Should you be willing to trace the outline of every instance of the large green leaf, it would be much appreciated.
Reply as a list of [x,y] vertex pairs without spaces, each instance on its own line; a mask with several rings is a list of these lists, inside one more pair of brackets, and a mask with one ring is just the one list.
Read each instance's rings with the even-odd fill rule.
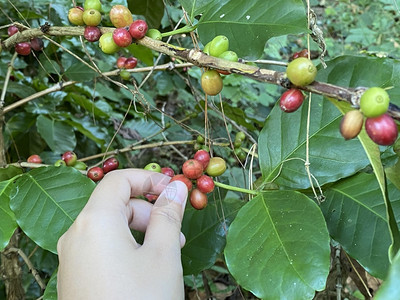
[[161,20],[164,14],[164,2],[161,0],[127,0],[128,4],[128,8],[130,9],[132,13],[139,15],[143,15],[145,17],[150,29],[151,28],[157,28],[161,25]]
[[65,167],[55,167],[52,166],[35,169],[23,175],[13,182],[13,186],[10,195],[10,206],[14,213],[18,224],[28,237],[41,247],[56,254],[56,247],[59,237],[68,229],[84,206],[94,188],[95,184],[88,178],[73,168]]
[[[298,189],[308,188],[310,184],[303,161],[306,157],[306,140],[308,100],[295,113],[283,113],[278,104],[274,107],[267,119],[259,137],[259,145],[258,149],[261,169],[265,182],[270,182],[279,174],[275,182],[280,185]],[[313,97],[311,105],[311,112],[309,148],[310,171],[317,179],[321,185],[349,176],[365,167],[369,162],[361,145],[358,140],[345,141],[338,131],[342,114],[328,101],[319,97]]]
[[62,153],[66,151],[74,149],[76,145],[76,137],[73,128],[69,125],[64,122],[57,120],[48,118],[40,114],[37,119],[36,126],[37,124],[37,129],[42,138],[44,139],[53,152]]
[[204,45],[218,35],[223,35],[227,36],[230,42],[230,49],[236,52],[241,57],[258,58],[262,55],[266,41],[273,37],[282,35],[303,33],[307,31],[306,18],[306,14],[302,0],[259,0],[237,1],[224,0],[222,1],[216,1],[211,4],[206,6],[207,10],[203,13],[198,25],[198,30],[201,40]]
[[388,276],[385,281],[380,288],[374,298],[376,300],[396,300],[399,298],[400,292],[400,253],[399,251],[394,259],[390,268]]
[[265,299],[312,299],[316,290],[324,289],[330,265],[330,240],[326,225],[320,210],[315,203],[304,195],[294,191],[275,191],[273,192],[265,192],[254,198],[241,209],[229,228],[225,255],[228,268],[239,284],[253,293],[258,297]]
[[[391,241],[387,223],[386,211],[384,202],[380,188],[375,176],[372,174],[361,173],[350,178],[345,179],[335,184],[325,192],[326,200],[321,203],[321,209],[326,219],[329,231],[332,237],[339,242],[346,251],[353,257],[359,261],[368,272],[377,277],[382,278],[386,276],[389,265],[388,250]],[[389,197],[397,220],[400,220],[400,190],[396,189],[392,183],[388,183],[388,187]]]
[[10,186],[11,180],[9,180],[0,182],[0,251],[4,249],[7,245],[17,226],[14,214],[9,205],[9,198]]
[[232,221],[243,202],[236,199],[225,199],[222,210],[219,201],[213,201],[204,209],[199,211],[188,205],[185,214],[182,224],[182,231],[185,235],[186,239],[186,243],[182,250],[182,262],[185,275],[190,274],[196,274],[205,269],[210,267],[214,264],[217,257],[222,251],[225,245],[226,239],[226,233]]
[[57,300],[57,276],[58,268],[52,275],[47,285],[43,295],[43,300]]

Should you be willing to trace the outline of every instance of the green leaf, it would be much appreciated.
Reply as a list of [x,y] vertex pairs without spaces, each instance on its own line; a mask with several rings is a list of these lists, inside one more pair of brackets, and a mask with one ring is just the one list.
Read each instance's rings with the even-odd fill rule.
[[[196,274],[205,269],[209,268],[214,264],[217,257],[222,251],[225,245],[227,229],[236,215],[243,202],[233,199],[224,199],[223,211],[221,211],[221,207],[217,200],[208,204],[206,208],[200,211],[196,210],[189,205],[187,206],[182,224],[182,231],[186,238],[186,243],[182,250],[182,262],[185,275],[190,274]],[[211,196],[209,196],[209,201],[211,200]]]
[[13,93],[17,95],[17,96],[21,98],[25,98],[31,95],[36,93],[36,90],[31,87],[27,85],[14,82],[9,82],[7,88],[7,93]]
[[395,165],[389,168],[385,169],[385,173],[386,173],[388,179],[400,190],[400,158]]
[[27,236],[41,247],[51,252],[56,253],[56,248],[57,242],[60,237],[71,225],[84,206],[95,186],[91,180],[73,168],[65,167],[55,167],[51,166],[34,169],[23,175],[13,182],[13,186],[10,195],[10,206],[14,213],[18,224]]
[[153,54],[151,50],[141,45],[135,44],[131,44],[131,45],[127,47],[127,48],[131,54],[137,58],[139,60],[144,63],[148,66],[153,66]]
[[94,78],[98,76],[96,72],[87,66],[82,63],[74,63],[66,70],[64,74],[69,80],[80,81],[90,81],[94,79]]
[[190,0],[179,0],[180,3],[184,9],[185,9],[189,16],[191,21],[193,21],[196,16],[201,14],[202,13],[207,10],[207,7],[211,5],[215,2],[217,1],[213,0],[194,0],[196,1]]
[[306,19],[306,15],[303,2],[298,0],[260,0],[238,1],[222,0],[224,1],[216,1],[207,6],[207,11],[204,12],[198,24],[198,30],[201,40],[204,45],[213,39],[216,35],[223,35],[227,36],[230,42],[230,49],[236,52],[239,57],[245,57],[253,59],[259,58],[262,55],[266,41],[273,37],[282,35],[303,33],[307,31]]
[[398,295],[400,295],[400,253],[399,251],[394,259],[390,268],[388,276],[383,284],[382,284],[374,298],[376,300],[396,300],[398,299]]
[[80,95],[76,93],[69,93],[67,97],[65,97],[65,100],[73,104],[75,104],[81,107],[86,111],[90,112],[90,114],[99,117],[108,117],[108,114],[104,112],[97,107],[92,99],[89,99],[83,95]]
[[58,269],[56,269],[50,278],[49,282],[48,282],[45,290],[43,296],[43,300],[57,300],[57,275]]
[[330,265],[330,240],[324,219],[318,206],[310,199],[304,195],[294,191],[276,191],[263,193],[254,198],[241,209],[229,228],[225,253],[228,269],[240,285],[249,290],[258,297],[265,299],[312,299],[316,291],[324,289]]
[[106,143],[107,134],[104,129],[100,126],[96,125],[94,121],[89,116],[85,116],[84,118],[79,119],[69,115],[69,121],[68,118],[65,122],[72,126],[77,130],[87,137],[92,140],[100,146],[102,146]]
[[10,165],[5,168],[0,168],[0,181],[5,181],[9,179],[13,178],[13,177],[23,173],[22,168],[17,167]]
[[66,151],[74,149],[76,145],[76,139],[74,131],[72,127],[64,122],[58,120],[50,119],[42,115],[39,115],[36,122],[37,129],[42,138],[44,139],[53,152],[62,153]]
[[157,28],[160,26],[162,18],[164,13],[164,2],[161,0],[128,0],[128,7],[133,14],[142,15],[146,18],[146,22],[148,23],[149,28]]
[[[321,209],[326,219],[330,235],[342,245],[343,249],[353,257],[370,273],[374,276],[381,278],[385,277],[389,266],[388,251],[391,240],[388,228],[385,205],[380,188],[375,176],[372,174],[361,173],[352,177],[343,180],[333,185],[325,192],[326,200],[321,203]],[[389,198],[392,204],[396,219],[400,221],[400,190],[396,189],[392,183],[388,183]]]
[[[265,182],[270,182],[279,174],[275,182],[280,185],[298,189],[311,187],[305,168],[304,163],[306,156],[306,142],[308,101],[306,101],[298,111],[291,113],[283,113],[278,104],[274,107],[267,119],[259,137],[259,154],[261,170]],[[311,106],[311,112],[309,148],[310,173],[315,176],[320,185],[330,182],[334,182],[341,178],[349,176],[362,169],[370,163],[359,141],[355,139],[346,142],[340,134],[339,128],[342,115],[329,101],[313,95]]]
[[15,218],[14,214],[9,205],[9,200],[10,186],[11,180],[9,180],[0,182],[0,251],[2,251],[7,245],[16,228],[18,227]]

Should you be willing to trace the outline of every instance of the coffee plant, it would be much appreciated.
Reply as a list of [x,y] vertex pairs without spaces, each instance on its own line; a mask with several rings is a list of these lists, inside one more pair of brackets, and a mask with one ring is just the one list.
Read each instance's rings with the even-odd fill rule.
[[[398,135],[400,116],[400,68],[397,24],[400,12],[393,1],[310,1],[284,0],[215,1],[69,0],[56,1],[6,0],[0,9],[0,117],[0,299],[57,299],[57,241],[81,211],[99,180],[117,168],[144,168],[184,182],[191,191],[182,226],[186,239],[182,252],[186,298],[193,299],[398,299],[400,294],[400,233],[400,142]],[[154,202],[158,195],[145,194],[142,199]],[[133,232],[137,239],[143,238],[143,233]]]

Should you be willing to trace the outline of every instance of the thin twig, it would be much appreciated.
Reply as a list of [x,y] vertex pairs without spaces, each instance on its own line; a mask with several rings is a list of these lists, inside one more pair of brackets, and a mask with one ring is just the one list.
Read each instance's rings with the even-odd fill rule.
[[[285,72],[279,72],[237,62],[232,62],[219,58],[210,56],[197,49],[188,49],[176,46],[146,37],[136,41],[136,43],[169,56],[178,58],[185,61],[192,63],[197,66],[222,70],[248,77],[258,81],[279,85],[289,88],[291,85],[286,76]],[[297,87],[305,91],[348,102],[358,107],[361,94],[362,87],[354,88],[348,88],[315,81],[306,87]],[[51,26],[45,34],[38,28],[25,30],[17,33],[1,42],[4,49],[8,49],[17,43],[29,40],[32,38],[46,35],[63,36],[69,35],[74,36],[83,35],[84,27],[79,26],[71,27],[63,27]],[[387,113],[395,119],[400,121],[400,107],[391,103]],[[114,28],[102,27],[100,29],[102,33],[114,31]],[[123,88],[127,88],[123,84]]]
[[15,60],[18,54],[16,53],[14,53],[8,67],[7,72],[4,83],[3,88],[0,99],[0,109],[3,108],[4,104],[5,97],[11,73],[14,67],[13,66]]
[[[4,114],[28,102],[43,96],[60,90],[70,85],[78,83],[78,81],[68,81],[66,82],[60,82],[51,87],[31,95],[23,99],[17,101],[5,107],[2,112]],[[155,68],[157,70],[165,70],[173,68],[182,68],[194,65],[189,63],[179,64],[176,65],[169,63],[167,64],[160,65]],[[126,71],[134,73],[147,72],[153,69],[153,67],[144,67],[142,68],[138,68]],[[104,72],[103,75],[108,76],[115,76],[119,74],[121,70],[117,69],[109,72]],[[2,93],[5,93],[6,89],[4,87]]]
[[34,267],[32,263],[22,250],[17,248],[9,248],[6,253],[13,252],[17,253],[24,261],[26,265],[27,265],[29,270],[32,274],[39,286],[40,286],[41,290],[44,290],[46,287],[39,274],[35,268]]

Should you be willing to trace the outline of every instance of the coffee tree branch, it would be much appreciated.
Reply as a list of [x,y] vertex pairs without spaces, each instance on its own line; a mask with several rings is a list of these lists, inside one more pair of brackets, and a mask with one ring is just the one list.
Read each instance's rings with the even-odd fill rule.
[[[283,86],[287,88],[291,87],[291,84],[287,78],[285,72],[274,71],[238,62],[232,62],[204,54],[201,50],[178,47],[164,42],[145,37],[136,41],[136,43],[158,52],[181,59],[199,67],[218,69],[245,76],[255,80]],[[79,26],[67,27],[49,26],[44,29],[42,25],[40,28],[28,29],[17,33],[2,42],[3,49],[9,49],[17,43],[29,40],[35,37],[39,37],[44,35],[53,36],[80,36],[84,34],[84,27]],[[309,85],[304,87],[296,87],[305,91],[310,92],[350,103],[355,107],[358,107],[360,98],[363,92],[366,88],[362,87],[354,88],[347,88],[316,81]],[[400,108],[394,104],[390,104],[389,109],[387,113],[395,119],[400,121]],[[116,28],[104,27],[99,28],[102,33],[111,32]]]

